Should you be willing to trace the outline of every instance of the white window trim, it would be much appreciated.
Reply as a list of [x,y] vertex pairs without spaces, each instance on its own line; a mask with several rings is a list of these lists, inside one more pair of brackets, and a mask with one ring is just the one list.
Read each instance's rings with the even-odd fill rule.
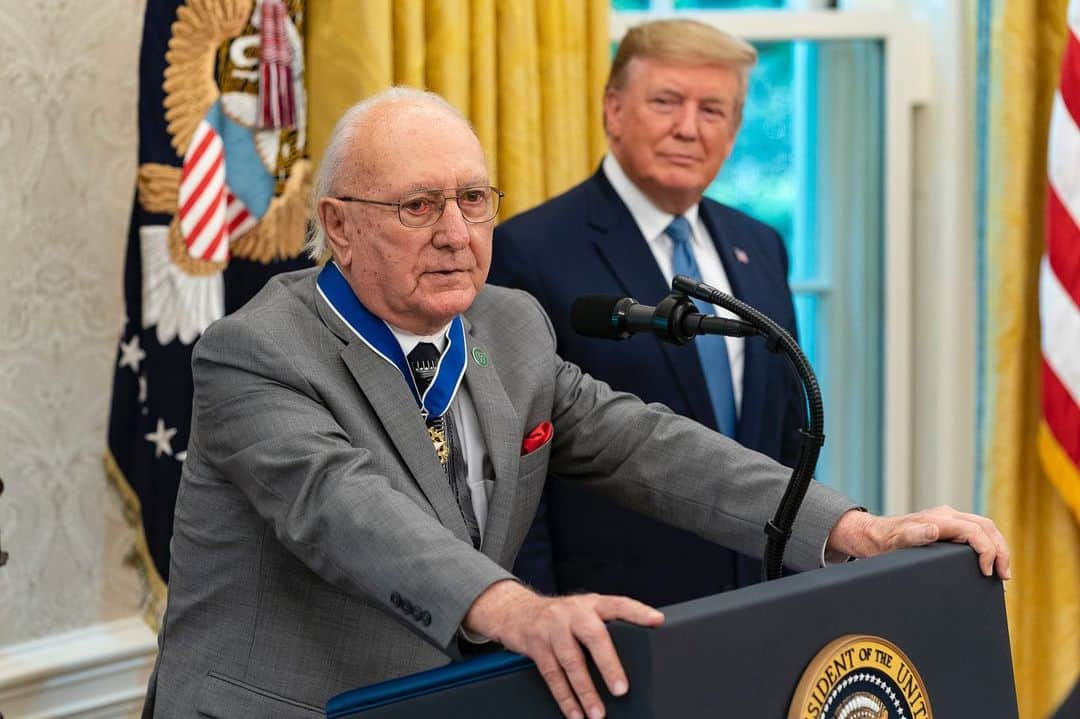
[[[891,515],[942,502],[969,510],[974,503],[975,289],[973,183],[969,169],[973,167],[972,74],[965,32],[967,17],[961,3],[909,0],[900,7],[888,2],[870,3],[867,9],[838,10],[684,11],[677,15],[708,23],[751,41],[866,39],[882,40],[885,55],[884,302],[885,307],[883,436],[884,510]],[[656,12],[612,12],[611,40],[620,39],[631,26],[658,17]],[[915,332],[915,316],[924,318]]]

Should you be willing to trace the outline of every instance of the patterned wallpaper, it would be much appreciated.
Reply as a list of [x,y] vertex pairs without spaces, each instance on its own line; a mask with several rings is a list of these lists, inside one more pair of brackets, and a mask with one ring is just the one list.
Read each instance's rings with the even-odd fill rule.
[[105,478],[102,461],[116,345],[123,318],[121,270],[136,169],[136,108],[139,37],[145,0],[0,0],[0,474],[7,488],[0,498],[0,543],[11,555],[8,565],[0,569],[0,647],[140,612],[146,591],[130,562],[134,536],[124,520],[121,499]]

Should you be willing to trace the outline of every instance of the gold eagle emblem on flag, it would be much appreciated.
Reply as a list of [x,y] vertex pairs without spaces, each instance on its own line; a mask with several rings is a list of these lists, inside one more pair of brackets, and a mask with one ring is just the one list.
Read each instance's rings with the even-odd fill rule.
[[298,256],[304,246],[312,165],[306,157],[306,104],[303,79],[302,9],[300,0],[189,0],[178,9],[166,55],[164,110],[168,131],[181,166],[147,163],[139,167],[138,200],[147,211],[173,215],[167,231],[168,272],[203,278],[221,273],[231,256],[267,263]]

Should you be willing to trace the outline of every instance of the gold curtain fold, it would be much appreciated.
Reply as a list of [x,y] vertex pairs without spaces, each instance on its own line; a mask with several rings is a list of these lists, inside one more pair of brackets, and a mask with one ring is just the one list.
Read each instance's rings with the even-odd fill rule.
[[305,26],[305,79],[307,87],[308,119],[308,150],[315,163],[323,156],[332,127],[348,107],[377,89],[391,85],[394,80],[393,10],[391,0],[318,0],[308,8]]
[[348,106],[395,83],[437,91],[462,111],[473,124],[488,158],[493,182],[506,192],[501,215],[506,218],[533,206],[581,181],[593,171],[606,148],[601,119],[601,98],[609,64],[607,0],[485,0],[321,0],[309,10],[305,28],[308,89],[308,145],[313,161],[321,158],[334,123]]
[[[394,5],[393,32],[393,82],[398,85],[405,85],[417,87],[424,85],[426,52],[425,33],[424,0],[398,0]],[[381,89],[385,84],[380,83],[373,86]]]
[[1037,434],[1041,419],[1040,386],[1041,357],[1038,306],[1039,263],[1044,249],[1044,212],[1047,182],[1046,154],[1051,103],[1057,84],[1061,55],[1066,37],[1066,0],[1007,0],[996,4],[993,27],[987,215],[987,295],[984,299],[988,319],[987,380],[988,433],[984,454],[989,490],[989,513],[1009,540],[1013,551],[1013,579],[1007,586],[1006,597],[1020,717],[1049,717],[1074,688],[1080,678],[1080,528],[1041,467],[1037,449]]

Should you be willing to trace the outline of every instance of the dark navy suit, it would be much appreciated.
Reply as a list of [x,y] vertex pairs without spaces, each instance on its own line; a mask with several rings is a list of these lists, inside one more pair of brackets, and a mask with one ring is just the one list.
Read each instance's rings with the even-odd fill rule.
[[[716,426],[697,352],[691,346],[677,347],[643,334],[621,342],[580,337],[570,327],[570,306],[582,294],[629,296],[652,306],[670,291],[640,230],[601,169],[589,179],[563,194],[496,227],[490,282],[528,290],[542,303],[554,323],[560,356],[615,387],[663,404],[710,427]],[[660,606],[757,582],[761,565],[689,534],[625,510],[553,478],[548,483],[545,514],[540,512],[514,572],[541,590],[564,593],[583,590],[626,595]],[[727,206],[703,198],[699,212],[716,245],[734,295],[765,313],[794,334],[794,308],[787,282],[787,254],[777,231]],[[782,356],[770,354],[758,338],[746,340],[741,408],[736,440],[789,466],[795,462],[804,412],[798,383]]]

